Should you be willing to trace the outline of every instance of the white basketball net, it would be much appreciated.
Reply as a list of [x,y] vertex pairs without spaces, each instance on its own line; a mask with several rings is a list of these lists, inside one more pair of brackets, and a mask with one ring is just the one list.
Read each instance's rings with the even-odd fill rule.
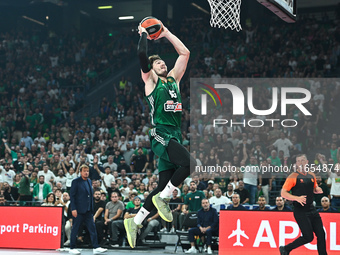
[[241,0],[208,0],[211,10],[211,14],[210,25],[213,27],[224,27],[225,29],[229,28],[232,30],[236,29],[238,32],[243,29],[242,28],[240,22],[240,12]]

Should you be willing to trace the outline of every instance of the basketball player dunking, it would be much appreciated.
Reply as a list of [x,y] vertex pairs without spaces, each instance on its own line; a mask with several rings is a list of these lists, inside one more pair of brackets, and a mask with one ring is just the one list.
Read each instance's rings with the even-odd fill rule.
[[[317,247],[319,255],[327,255],[326,251],[325,234],[321,217],[313,205],[313,200],[314,194],[319,194],[323,193],[322,189],[317,184],[315,175],[307,171],[308,161],[306,155],[302,154],[296,157],[296,163],[297,171],[289,175],[282,188],[281,196],[289,200],[294,201],[294,217],[301,231],[302,235],[291,243],[285,246],[280,246],[280,251],[281,255],[288,255],[292,250],[312,241],[314,237],[313,231],[317,237]],[[292,194],[288,193],[292,190]]]
[[152,191],[145,201],[143,206],[134,218],[126,219],[124,224],[127,234],[128,242],[133,249],[136,244],[137,230],[141,227],[141,223],[151,211],[156,207],[160,215],[165,221],[170,222],[173,220],[172,214],[168,204],[173,190],[184,181],[186,177],[190,175],[190,166],[195,167],[196,161],[181,143],[181,125],[182,107],[179,83],[185,72],[189,58],[190,52],[182,42],[164,26],[162,32],[158,38],[164,37],[168,39],[179,55],[173,68],[169,73],[165,62],[157,55],[147,57],[147,39],[150,39],[145,28],[139,26],[140,39],[138,45],[138,52],[141,68],[141,75],[145,85],[144,89],[146,98],[150,109],[150,117],[153,128],[149,132],[150,141],[153,152],[159,157],[159,162],[158,166],[159,174],[159,183],[157,188]]

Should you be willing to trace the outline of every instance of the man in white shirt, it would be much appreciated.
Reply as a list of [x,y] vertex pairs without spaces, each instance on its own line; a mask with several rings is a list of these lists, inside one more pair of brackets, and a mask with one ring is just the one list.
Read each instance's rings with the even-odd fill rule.
[[122,179],[122,186],[123,187],[119,188],[120,193],[121,191],[121,196],[122,194],[124,201],[127,197],[128,199],[129,193],[131,191],[129,187],[128,186],[128,182],[125,178],[123,181]]
[[42,144],[46,144],[46,142],[45,138],[41,136],[41,132],[39,132],[38,131],[37,136],[34,140],[35,141],[33,142],[38,141],[39,144],[44,143]]
[[273,144],[273,146],[277,148],[277,152],[278,151],[282,150],[284,153],[284,157],[290,157],[289,148],[294,148],[294,146],[288,138],[287,140],[285,133],[282,132],[281,134],[281,138],[276,140]]
[[[327,183],[330,187],[330,194],[332,198],[331,201],[331,205],[334,207],[340,207],[340,171],[335,170],[335,174],[334,172],[330,173]],[[339,169],[340,168],[340,164],[338,162],[335,166],[335,169]]]
[[98,138],[99,138],[98,141],[98,142],[101,147],[105,146],[105,141],[102,134],[100,134]]
[[38,172],[38,179],[39,177],[39,176],[43,175],[45,177],[45,181],[48,182],[53,183],[55,178],[56,178],[56,177],[51,170],[50,171],[48,165],[44,163],[43,168],[43,170]]
[[10,169],[10,165],[9,163],[5,163],[3,168],[5,169],[1,171],[2,181],[2,182],[6,182],[11,186],[13,186],[13,181],[16,174],[13,170]]
[[258,186],[257,184],[258,174],[258,170],[259,166],[258,166],[256,158],[253,156],[251,156],[250,159],[250,164],[245,167],[245,170],[243,174],[243,179],[245,186],[243,187],[249,191],[250,199],[250,204],[255,204],[255,199],[257,191]]
[[66,183],[67,179],[64,175],[64,174],[63,170],[59,170],[58,172],[58,176],[54,178],[54,182],[56,183],[60,182],[61,183],[63,188],[66,188]]
[[112,182],[115,182],[115,177],[110,173],[112,172],[109,166],[108,166],[104,168],[105,173],[103,173],[100,171],[99,170],[100,174],[99,172],[101,179],[102,177],[103,183],[106,189],[110,187]]
[[216,196],[214,196],[209,199],[209,203],[219,212],[221,208],[221,205],[224,205],[224,208],[221,209],[223,209],[227,207],[228,205],[232,203],[230,199],[225,196],[222,195],[222,192],[219,188],[215,190],[214,195]]
[[61,151],[64,147],[64,145],[59,137],[57,138],[57,142],[52,145],[55,150],[57,151]]
[[126,179],[128,184],[129,183],[132,181],[126,174],[126,170],[124,169],[122,169],[120,174],[122,175],[116,179],[119,179],[123,182],[124,179]]
[[125,137],[126,136],[121,136],[119,141],[118,142],[118,146],[120,150],[120,151],[124,152],[127,151],[127,145],[128,143]]
[[91,152],[91,154],[87,154],[87,160],[90,164],[88,165],[91,167],[93,167],[93,161],[96,156],[98,159],[98,165],[101,165],[100,158],[100,153],[96,153],[96,151],[94,148]]
[[70,168],[69,172],[65,171],[66,181],[66,185],[65,185],[68,192],[70,190],[73,179],[77,178],[78,176],[78,175],[74,170],[73,168]]

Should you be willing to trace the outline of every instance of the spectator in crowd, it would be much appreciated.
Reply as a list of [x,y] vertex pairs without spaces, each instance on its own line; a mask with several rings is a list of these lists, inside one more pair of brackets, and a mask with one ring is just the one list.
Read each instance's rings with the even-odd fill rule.
[[120,198],[121,197],[122,197],[121,193],[118,187],[118,184],[114,181],[112,182],[111,183],[111,184],[109,188],[107,188],[107,192],[109,196],[110,197],[111,197],[111,193],[114,192],[116,192]]
[[97,190],[98,191],[94,191],[94,212],[93,219],[95,223],[97,233],[98,241],[99,244],[102,245],[106,244],[105,236],[104,231],[108,229],[105,229],[104,219],[103,216],[106,204],[105,201],[101,200],[101,192]]
[[316,206],[319,207],[321,206],[321,201],[322,197],[326,196],[326,197],[330,198],[329,191],[329,189],[326,183],[324,182],[319,174],[316,174],[316,178],[318,186],[322,189],[323,193],[321,194],[314,194],[314,201],[316,202]]
[[288,206],[285,204],[285,199],[283,197],[279,196],[280,197],[276,197],[276,207],[271,211],[292,211],[292,209]]
[[102,201],[107,202],[107,193],[103,190],[101,190],[101,199]]
[[239,188],[234,190],[235,193],[239,194],[241,203],[242,205],[248,203],[249,201],[249,194],[248,189],[247,191],[244,187],[244,183],[241,179],[239,182]]
[[194,236],[200,235],[199,236],[205,235],[206,237],[207,252],[208,254],[212,254],[211,244],[213,235],[218,235],[218,224],[219,220],[218,215],[216,209],[210,207],[209,200],[205,198],[201,200],[202,206],[202,207],[197,213],[197,227],[196,227],[189,229],[189,240],[191,245],[190,249],[185,252],[188,253],[197,253],[197,251],[195,247],[195,242]]
[[120,164],[119,164],[117,169],[118,173],[121,173],[121,171],[123,168],[126,172],[127,173],[131,173],[131,169],[129,165],[126,163],[125,159],[126,158],[122,156],[120,159]]
[[[135,197],[137,196],[137,193],[132,191],[130,192],[129,193],[129,200],[126,205],[125,208],[125,209],[134,208],[134,206],[135,206],[133,202]],[[125,203],[126,203],[126,201],[122,201]]]
[[45,181],[51,183],[51,185],[54,181],[56,177],[52,171],[48,169],[50,168],[49,167],[45,162],[43,165],[43,170],[38,172],[38,176],[39,178],[42,174],[44,177]]
[[233,194],[232,199],[232,204],[227,207],[228,210],[247,210],[244,206],[240,204],[240,195],[238,193],[234,193],[236,194]]
[[39,183],[36,184],[33,189],[33,197],[35,201],[37,201],[41,202],[45,200],[48,194],[52,192],[52,190],[51,186],[47,183],[45,181],[45,177],[44,175],[40,175],[39,178]]
[[209,194],[210,193],[212,196],[213,194],[214,188],[213,190],[214,184],[215,184],[213,180],[209,180],[207,183],[207,187],[202,183],[204,182],[199,182],[199,184],[201,187],[201,189],[196,188],[199,190],[207,190]]
[[55,205],[58,206],[64,206],[63,195],[63,193],[61,189],[57,188],[54,193],[55,195]]
[[34,143],[31,137],[29,136],[27,131],[24,131],[23,133],[23,137],[20,139],[19,144],[20,145],[23,141],[25,146],[25,147],[29,149],[30,151],[31,149],[31,145],[34,144]]
[[271,153],[271,155],[269,157],[271,164],[271,165],[276,166],[281,166],[282,164],[280,159],[277,155],[277,151],[276,150],[272,150]]
[[30,181],[29,179],[30,171],[26,169],[22,172],[22,177],[19,185],[18,192],[20,197],[21,205],[26,204],[21,202],[32,201],[32,195],[30,189]]
[[14,178],[16,174],[15,171],[11,170],[10,167],[11,169],[11,164],[6,162],[5,164],[4,162],[4,171],[2,168],[1,172],[2,180],[3,182],[7,182],[10,186],[13,186]]
[[144,179],[141,181],[146,185],[148,185],[149,181],[152,177],[152,170],[151,169],[147,169],[146,171],[146,175]]
[[246,166],[243,177],[244,187],[249,193],[249,203],[251,204],[255,204],[255,200],[257,192],[258,186],[258,165],[255,157],[251,155],[250,160],[250,164]]
[[116,178],[122,180],[123,182],[124,179],[127,180],[127,183],[131,183],[132,181],[127,175],[126,170],[124,169],[122,169],[120,173],[120,177]]
[[190,184],[190,193],[189,193],[185,196],[182,212],[179,217],[179,222],[181,229],[184,220],[188,212],[198,211],[201,207],[201,202],[204,197],[205,199],[205,196],[203,192],[199,190],[197,190],[197,186],[195,182],[196,181],[191,181]]
[[214,196],[209,199],[210,206],[211,204],[219,213],[220,209],[224,209],[232,203],[230,199],[225,196],[222,195],[222,192],[219,188],[214,191]]
[[66,185],[67,179],[64,174],[64,172],[61,168],[59,171],[58,169],[58,175],[54,178],[54,182],[55,184],[59,182],[59,184],[60,182],[63,189],[66,189]]
[[187,194],[185,198],[184,205],[187,210],[191,212],[192,211],[197,211],[199,210],[201,206],[201,202],[203,198],[205,198],[204,192],[197,190],[197,186],[195,182],[191,180],[190,185],[190,193]]
[[56,197],[55,194],[51,192],[51,193],[48,194],[46,198],[46,200],[44,203],[43,202],[41,206],[57,206],[55,205],[56,201]]
[[119,190],[123,197],[123,200],[127,199],[129,196],[129,195],[132,190],[130,190],[130,188],[128,186],[128,181],[127,179],[123,179],[122,182],[122,186]]
[[[112,192],[111,195],[111,201],[106,204],[105,211],[105,217],[104,215],[105,225],[109,226],[111,238],[110,242],[112,246],[117,247],[119,246],[119,232],[121,235],[124,230],[123,219],[123,212],[125,207],[123,202],[119,200],[118,194],[116,192]],[[122,234],[121,237],[122,239]]]
[[149,164],[147,157],[143,152],[143,148],[141,147],[139,147],[137,151],[137,155],[135,154],[133,154],[131,161],[133,162],[134,168],[134,172],[138,173],[145,172]]
[[280,139],[277,139],[273,144],[273,146],[277,148],[277,151],[281,151],[282,150],[284,154],[283,156],[289,158],[290,156],[289,148],[290,149],[294,149],[294,146],[289,139],[286,138],[286,134],[283,132],[281,132],[280,137]]
[[324,196],[323,198],[322,196],[321,202],[322,208],[318,209],[319,212],[338,212],[338,210],[333,207],[330,206],[330,201],[328,197]]
[[[331,172],[327,181],[327,183],[330,187],[330,194],[332,199],[331,200],[331,205],[335,207],[340,207],[340,183],[338,180],[340,177],[340,171],[335,171],[337,172]],[[334,166],[337,167],[339,170],[340,165],[339,163]]]
[[107,165],[104,169],[105,174],[104,172],[103,174],[95,164],[95,168],[103,181],[103,184],[106,190],[109,186],[110,188],[111,183],[115,181],[115,177],[111,174],[112,171],[110,167],[108,166]]
[[14,203],[18,201],[19,197],[19,195],[18,188],[11,186],[10,186],[8,182],[4,182],[4,194],[3,192],[6,202],[10,201]]
[[182,200],[178,195],[178,191],[179,190],[175,189],[172,194],[172,198],[170,200],[170,208],[172,212],[173,216],[172,229],[171,227],[170,233],[175,233],[175,230],[178,229],[178,220],[181,210],[181,206]]
[[232,195],[234,194],[234,188],[232,184],[228,184],[227,186],[227,190],[224,194],[224,196],[228,198],[231,202],[232,199]]
[[133,200],[134,207],[129,207],[126,211],[124,215],[124,219],[131,218],[135,216],[138,212],[141,207],[141,199],[137,196],[135,196]]
[[111,171],[116,171],[118,167],[118,166],[115,162],[114,164],[113,157],[111,154],[108,158],[108,162],[104,164],[103,165],[104,170],[107,166],[110,167]]
[[264,196],[262,195],[263,196],[259,196],[258,201],[259,202],[257,202],[259,206],[252,209],[255,211],[269,211],[269,209],[270,208],[266,207],[266,200]]
[[66,180],[66,185],[65,183],[66,189],[69,193],[70,190],[72,181],[76,178],[77,178],[79,171],[79,167],[77,167],[77,171],[75,172],[74,168],[71,167],[68,173],[65,167],[64,170],[64,172]]
[[0,193],[0,206],[3,206],[7,205],[6,200],[3,194],[2,196]]
[[70,198],[69,193],[65,192],[64,191],[62,198],[64,209],[64,213],[65,223],[67,219],[67,217],[68,210],[70,203]]

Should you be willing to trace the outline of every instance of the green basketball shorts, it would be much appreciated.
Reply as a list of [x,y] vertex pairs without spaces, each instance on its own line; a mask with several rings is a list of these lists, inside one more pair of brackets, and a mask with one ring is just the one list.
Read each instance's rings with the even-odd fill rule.
[[170,160],[166,149],[169,143],[170,139],[176,139],[180,144],[182,141],[182,137],[180,128],[171,126],[159,125],[156,126],[156,127],[149,130],[149,134],[152,152],[153,151],[159,158],[158,168],[159,172],[166,170],[176,168],[174,169],[178,168],[178,166],[170,162]]

